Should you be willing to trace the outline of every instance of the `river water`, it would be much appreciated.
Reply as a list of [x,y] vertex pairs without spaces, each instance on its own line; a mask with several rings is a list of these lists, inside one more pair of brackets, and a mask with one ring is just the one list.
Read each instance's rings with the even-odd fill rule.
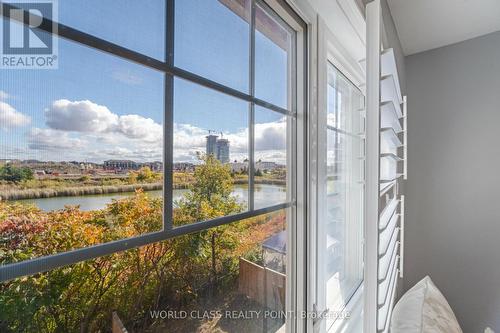
[[[134,195],[134,192],[127,192],[123,193],[118,193],[94,195],[43,198],[35,199],[19,200],[19,202],[27,204],[33,204],[45,211],[62,209],[67,205],[79,205],[81,210],[95,210],[104,208],[107,204],[111,203],[113,199],[122,199]],[[285,202],[286,198],[286,191],[285,186],[261,184],[256,184],[254,192],[255,204],[255,209]],[[248,203],[248,185],[234,185],[233,195],[238,197],[239,201],[246,204]],[[173,201],[180,199],[184,193],[189,190],[184,189],[177,189],[173,190]],[[152,197],[161,197],[162,191],[159,190],[155,191],[145,192]]]

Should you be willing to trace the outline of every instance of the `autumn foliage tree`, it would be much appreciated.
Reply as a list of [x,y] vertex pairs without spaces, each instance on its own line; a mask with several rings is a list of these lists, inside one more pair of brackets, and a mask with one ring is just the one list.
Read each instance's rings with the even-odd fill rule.
[[[221,226],[101,257],[37,274],[16,279],[0,284],[0,332],[109,332],[111,312],[116,309],[130,332],[152,331],[157,322],[148,314],[151,309],[182,309],[197,302],[204,290],[213,290],[215,285],[224,287],[225,277],[234,278],[237,273],[238,257],[252,250],[266,238],[282,229],[284,217],[274,218],[269,222],[263,217],[249,219]],[[162,229],[163,201],[159,198],[152,198],[142,191],[137,191],[133,197],[114,201],[104,209],[93,211],[82,211],[77,207],[67,207],[61,210],[45,212],[35,207],[0,201],[0,265],[13,263],[158,231]],[[233,186],[229,168],[210,156],[203,156],[194,173],[192,186],[176,204],[174,211],[174,226],[208,220],[241,212],[244,208],[232,194]]]
[[[160,293],[158,289],[158,279],[153,276],[160,270],[168,270],[171,266],[169,253],[173,253],[168,243],[163,242],[86,261],[67,267],[58,268],[45,273],[19,278],[0,285],[0,332],[97,332],[109,326],[110,312],[117,303],[132,320],[143,314],[145,306]],[[158,199],[151,199],[145,194],[139,191],[134,198],[112,202],[105,210],[85,212],[73,207],[51,212],[44,212],[36,208],[22,205],[0,202],[0,264],[7,264],[86,247],[118,239],[126,238],[161,228],[162,202]]]
[[152,171],[150,167],[146,166],[145,166],[138,169],[140,170],[134,171],[130,171],[128,175],[128,178],[129,182],[133,184],[137,182],[146,183],[144,182],[148,183],[158,181],[161,179],[161,174],[156,172]]
[[[243,208],[242,204],[238,202],[237,197],[232,195],[233,189],[233,181],[229,165],[224,165],[212,155],[204,155],[199,157],[202,163],[196,167],[194,174],[194,182],[190,186],[190,190],[177,203],[178,208],[174,211],[174,220],[176,224],[184,224],[210,220],[218,217],[230,215],[240,212]],[[206,230],[193,235],[190,240],[190,244],[193,251],[206,257],[210,257],[212,277],[211,276],[211,283],[212,288],[217,282],[218,276],[218,265],[222,268],[226,265],[231,264],[218,249],[232,249],[237,245],[235,227],[233,226],[224,225]],[[210,251],[207,256],[207,251],[203,251],[208,247]]]

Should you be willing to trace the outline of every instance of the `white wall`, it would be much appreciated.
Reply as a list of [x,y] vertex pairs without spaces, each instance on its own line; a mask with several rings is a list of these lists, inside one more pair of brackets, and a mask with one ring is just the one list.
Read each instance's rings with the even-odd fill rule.
[[465,333],[483,332],[486,326],[491,326],[495,331],[500,332],[500,31],[486,36],[407,57],[406,62],[409,109],[408,129],[409,145],[409,178],[406,185],[408,214],[406,226],[405,274],[404,285],[406,290],[426,275],[430,275],[449,301],[457,316]]

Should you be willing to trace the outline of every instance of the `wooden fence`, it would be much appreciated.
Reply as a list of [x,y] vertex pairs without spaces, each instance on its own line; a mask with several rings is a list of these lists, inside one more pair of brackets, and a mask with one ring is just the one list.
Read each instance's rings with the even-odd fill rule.
[[239,263],[239,285],[238,292],[254,300],[263,306],[275,311],[285,311],[285,300],[286,276],[283,274],[278,272],[251,262],[243,258],[240,258]]
[[112,315],[112,333],[128,333],[128,332],[124,326],[116,312],[113,312]]

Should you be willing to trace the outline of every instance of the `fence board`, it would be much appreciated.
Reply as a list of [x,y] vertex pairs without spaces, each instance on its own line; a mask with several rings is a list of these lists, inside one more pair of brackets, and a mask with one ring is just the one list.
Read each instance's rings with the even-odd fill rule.
[[284,311],[285,307],[285,297],[286,275],[256,264],[249,261],[243,258],[240,258],[239,263],[239,281],[238,292],[254,300],[263,306],[275,311]]

